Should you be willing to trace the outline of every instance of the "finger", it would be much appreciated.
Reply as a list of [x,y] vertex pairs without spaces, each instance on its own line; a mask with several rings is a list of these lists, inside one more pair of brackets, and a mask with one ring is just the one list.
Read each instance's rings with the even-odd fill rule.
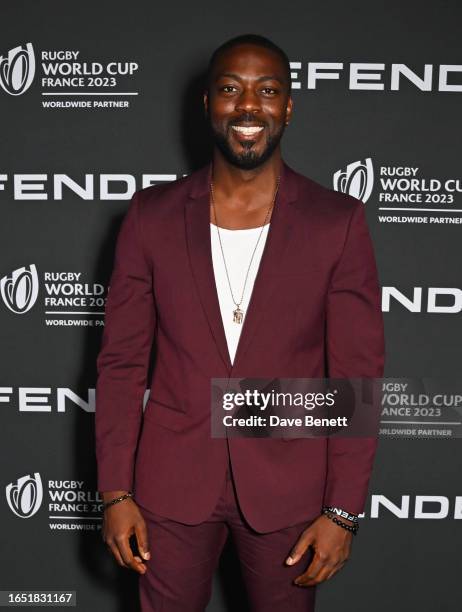
[[123,567],[128,568],[128,567],[124,562],[121,556],[117,546],[115,543],[108,543],[107,545],[111,553],[112,553],[116,560],[119,565]]
[[293,565],[299,561],[307,550],[314,540],[312,533],[309,530],[303,533],[291,550],[288,557],[286,558],[285,563],[289,565]]
[[326,580],[328,580],[332,577],[339,571],[343,568],[346,563],[346,561],[344,561],[340,563],[339,564],[336,568],[333,568],[327,577]]
[[128,567],[140,573],[145,573],[146,569],[142,562],[136,561],[129,544],[129,537],[122,537],[118,540],[116,540],[119,551],[124,562]]
[[[326,564],[329,565],[329,560],[326,556],[321,556],[316,552],[311,562],[303,574],[294,579],[294,584],[304,583],[315,580],[320,571],[324,568]],[[332,567],[330,565],[329,569]]]
[[317,574],[314,578],[309,578],[303,579],[297,583],[300,586],[312,586],[317,585],[325,581],[331,570],[331,568],[325,565]]
[[150,558],[147,529],[144,519],[142,519],[135,524],[135,533],[137,544],[138,549],[141,555],[145,560],[149,560]]

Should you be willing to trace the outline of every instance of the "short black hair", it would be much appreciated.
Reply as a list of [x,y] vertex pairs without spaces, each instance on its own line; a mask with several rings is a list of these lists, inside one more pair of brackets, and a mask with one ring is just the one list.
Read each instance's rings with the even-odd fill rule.
[[283,50],[271,40],[263,36],[256,34],[248,33],[231,38],[219,46],[212,54],[209,60],[206,76],[205,86],[208,90],[214,65],[217,59],[223,52],[240,45],[249,44],[265,48],[270,50],[277,54],[283,62],[285,69],[285,74],[290,95],[291,83],[291,71],[289,58]]

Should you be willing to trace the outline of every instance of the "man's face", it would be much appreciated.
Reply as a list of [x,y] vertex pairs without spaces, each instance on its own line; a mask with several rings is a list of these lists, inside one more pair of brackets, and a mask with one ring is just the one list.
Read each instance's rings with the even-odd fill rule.
[[248,44],[235,47],[225,52],[218,57],[211,76],[208,92],[204,92],[204,103],[215,144],[230,164],[245,170],[253,169],[264,163],[272,154],[278,145],[292,112],[292,100],[290,96],[290,85],[287,81],[283,62],[274,51]]

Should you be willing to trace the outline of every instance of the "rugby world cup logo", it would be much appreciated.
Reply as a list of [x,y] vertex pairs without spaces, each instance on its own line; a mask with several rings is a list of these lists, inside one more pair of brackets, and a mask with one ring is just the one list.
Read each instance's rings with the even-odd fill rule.
[[335,172],[333,181],[335,190],[351,195],[366,203],[370,196],[373,188],[374,180],[374,173],[371,158],[366,158],[364,162],[358,161],[352,163],[347,166],[345,170],[339,170]]
[[43,488],[41,478],[39,472],[32,475],[27,475],[20,478],[15,483],[11,483],[6,486],[6,496],[9,507],[15,515],[21,518],[29,518],[35,514],[40,508],[43,498]]
[[33,47],[30,42],[25,45],[16,47],[8,51],[6,56],[0,56],[0,86],[9,94],[15,96],[23,94],[30,86],[33,80],[35,73],[35,57]]
[[13,312],[17,314],[23,314],[29,311],[37,301],[39,285],[37,271],[35,265],[30,265],[28,270],[24,267],[14,270],[11,274],[0,279],[0,290],[2,298],[6,306]]

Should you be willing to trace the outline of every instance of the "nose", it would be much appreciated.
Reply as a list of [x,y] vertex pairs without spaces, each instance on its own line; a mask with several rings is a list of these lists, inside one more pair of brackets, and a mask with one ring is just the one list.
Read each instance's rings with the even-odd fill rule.
[[237,112],[242,112],[255,114],[261,110],[261,106],[259,98],[253,90],[249,88],[245,88],[237,100],[235,108]]

